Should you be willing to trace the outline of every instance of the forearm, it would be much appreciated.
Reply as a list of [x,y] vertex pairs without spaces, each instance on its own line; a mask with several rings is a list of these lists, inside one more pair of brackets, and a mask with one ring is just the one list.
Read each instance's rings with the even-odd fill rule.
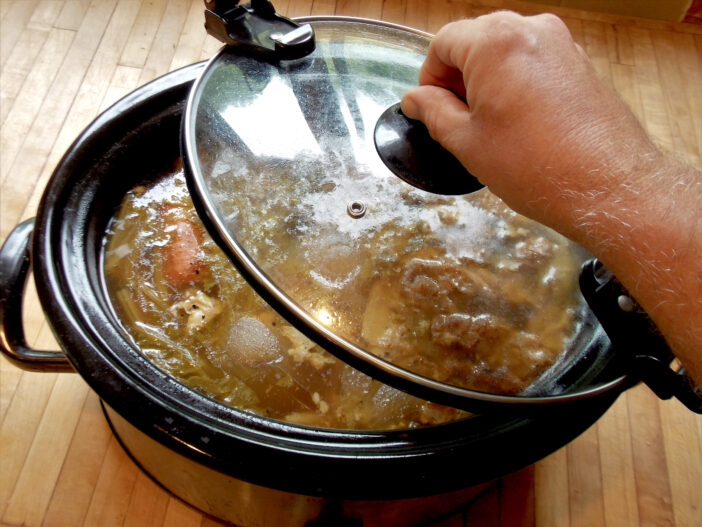
[[693,168],[659,153],[657,157],[647,156],[638,168],[646,171],[633,186],[620,185],[605,195],[567,196],[572,203],[569,214],[560,225],[569,225],[565,233],[595,254],[618,278],[657,325],[671,347],[698,385],[702,386],[702,220],[699,213],[702,209],[702,174]]

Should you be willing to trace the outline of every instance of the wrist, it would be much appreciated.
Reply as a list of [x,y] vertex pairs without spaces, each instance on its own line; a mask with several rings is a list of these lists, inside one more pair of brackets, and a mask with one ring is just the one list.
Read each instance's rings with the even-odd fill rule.
[[638,172],[596,199],[584,200],[572,209],[573,232],[568,234],[576,241],[596,255],[618,278],[661,330],[672,350],[681,360],[698,384],[702,384],[702,314],[702,224],[698,212],[702,203],[702,174],[690,166],[662,154],[646,156],[638,165]]

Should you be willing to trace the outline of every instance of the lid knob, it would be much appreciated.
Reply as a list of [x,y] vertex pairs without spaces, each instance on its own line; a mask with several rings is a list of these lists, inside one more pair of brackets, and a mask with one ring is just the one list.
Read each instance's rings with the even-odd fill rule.
[[375,145],[379,155],[388,168],[398,177],[420,189],[437,194],[454,195],[467,194],[483,188],[482,184],[449,152],[431,137],[425,125],[420,121],[408,118],[401,112],[400,103],[396,103],[388,108],[378,119],[375,130]]

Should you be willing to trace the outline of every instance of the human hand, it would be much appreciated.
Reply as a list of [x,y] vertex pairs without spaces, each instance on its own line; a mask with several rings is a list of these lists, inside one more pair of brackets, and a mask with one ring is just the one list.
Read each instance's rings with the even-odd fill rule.
[[[419,77],[420,86],[407,92],[402,101],[403,112],[409,117],[423,120],[434,138],[455,155],[471,172],[515,210],[574,237],[572,212],[583,205],[582,200],[605,199],[622,183],[621,178],[639,172],[634,166],[660,155],[629,110],[610,87],[600,80],[583,51],[573,40],[564,22],[552,15],[524,17],[508,12],[498,12],[471,20],[465,20],[447,25],[434,38]],[[622,157],[624,142],[633,155]]]

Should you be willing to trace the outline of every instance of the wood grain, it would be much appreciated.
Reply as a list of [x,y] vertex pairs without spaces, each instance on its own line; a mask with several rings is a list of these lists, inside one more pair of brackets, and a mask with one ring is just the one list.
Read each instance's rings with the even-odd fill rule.
[[[203,31],[203,0],[0,0],[0,239],[4,239],[18,221],[33,216],[47,181],[68,145],[97,114],[136,87],[174,69],[212,56],[221,45]],[[646,387],[638,386],[623,395],[598,423],[568,445],[531,466],[503,478],[458,511],[431,524],[437,527],[502,527],[655,526],[698,527],[702,525],[702,420],[674,401],[660,402]],[[0,526],[61,527],[85,526],[208,527],[225,524],[182,503],[147,477],[122,450],[104,420],[97,397],[77,375],[26,373],[0,358]],[[279,0],[275,6],[289,17],[332,14],[382,19],[434,32],[449,21],[508,7],[530,15],[548,10],[562,16],[574,36],[590,56],[599,74],[614,86],[659,146],[699,166],[702,161],[702,27],[614,16],[508,0],[292,0]],[[23,308],[26,337],[32,347],[57,349],[30,282]]]

